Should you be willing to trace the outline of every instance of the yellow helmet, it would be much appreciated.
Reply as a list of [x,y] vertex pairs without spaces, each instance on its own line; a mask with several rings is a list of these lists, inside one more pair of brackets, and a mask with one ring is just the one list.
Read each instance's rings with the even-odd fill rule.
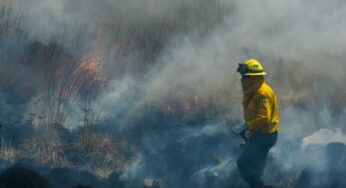
[[258,60],[254,59],[248,59],[243,63],[239,63],[239,67],[238,67],[237,71],[243,75],[248,76],[257,76],[264,75],[268,74],[264,72],[261,64]]

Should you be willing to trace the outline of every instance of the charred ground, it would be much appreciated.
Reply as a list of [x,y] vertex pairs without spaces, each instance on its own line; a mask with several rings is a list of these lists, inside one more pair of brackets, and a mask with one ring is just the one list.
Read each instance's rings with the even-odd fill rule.
[[[261,3],[250,1],[246,3],[221,0],[211,2],[191,0],[185,1],[113,1],[87,2],[52,1],[48,4],[40,0],[23,1],[1,1],[0,18],[0,121],[2,125],[1,171],[1,183],[6,187],[16,186],[13,177],[26,176],[34,187],[72,187],[77,186],[108,187],[244,187],[234,163],[239,151],[240,140],[230,134],[229,126],[241,122],[241,88],[235,70],[238,62],[249,57],[256,57],[262,60],[269,75],[267,80],[278,93],[280,105],[281,129],[279,142],[271,153],[265,175],[267,182],[284,187],[344,187],[345,161],[345,91],[343,87],[345,82],[344,43],[341,31],[346,26],[337,19],[344,17],[344,4],[338,1],[313,3],[309,1],[294,2],[286,1],[280,5],[272,1]],[[321,17],[321,12],[326,13],[327,17]]]

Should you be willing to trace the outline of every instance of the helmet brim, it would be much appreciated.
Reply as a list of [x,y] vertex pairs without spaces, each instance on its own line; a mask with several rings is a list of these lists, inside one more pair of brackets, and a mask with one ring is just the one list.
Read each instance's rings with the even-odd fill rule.
[[267,75],[267,73],[265,72],[262,72],[258,73],[246,73],[242,75],[249,76],[256,76]]

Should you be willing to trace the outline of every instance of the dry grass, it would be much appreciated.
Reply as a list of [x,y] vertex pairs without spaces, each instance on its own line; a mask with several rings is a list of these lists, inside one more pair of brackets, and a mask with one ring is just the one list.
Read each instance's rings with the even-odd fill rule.
[[[133,144],[124,140],[116,140],[104,132],[97,133],[93,132],[77,134],[71,134],[63,136],[61,131],[56,130],[49,126],[45,127],[39,127],[27,138],[22,140],[22,144],[15,146],[10,145],[4,142],[0,151],[0,159],[15,162],[22,159],[31,159],[42,165],[49,167],[64,167],[91,172],[93,174],[99,177],[107,177],[115,171],[120,171],[125,169],[132,161],[136,155],[137,151],[137,147]],[[66,140],[66,136],[70,137]]]
[[82,134],[78,136],[75,143],[74,142],[74,147],[78,153],[84,156],[88,160],[92,161],[90,168],[100,176],[106,176],[116,170],[123,170],[126,166],[132,159],[135,155],[136,151],[136,147],[128,142],[124,141],[116,141],[111,138],[107,133],[91,133],[89,134]]
[[37,161],[42,164],[46,165],[55,166],[64,166],[69,165],[64,153],[65,145],[63,144],[57,131],[53,129],[47,128],[42,128],[35,133],[34,133],[30,139],[26,140],[23,146],[22,151],[24,156],[27,156]]
[[19,154],[17,150],[9,145],[5,143],[2,143],[2,144],[0,152],[0,157],[2,160],[15,161],[17,159]]

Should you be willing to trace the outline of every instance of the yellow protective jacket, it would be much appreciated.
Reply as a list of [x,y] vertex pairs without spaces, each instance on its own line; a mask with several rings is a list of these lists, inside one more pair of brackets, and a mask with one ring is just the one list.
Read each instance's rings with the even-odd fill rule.
[[279,121],[278,106],[275,94],[274,93],[270,86],[265,83],[263,76],[253,76],[246,79],[242,79],[242,85],[244,94],[242,103],[244,111],[244,118],[248,126],[248,129],[252,132],[257,132],[269,134],[275,132],[279,130]]

